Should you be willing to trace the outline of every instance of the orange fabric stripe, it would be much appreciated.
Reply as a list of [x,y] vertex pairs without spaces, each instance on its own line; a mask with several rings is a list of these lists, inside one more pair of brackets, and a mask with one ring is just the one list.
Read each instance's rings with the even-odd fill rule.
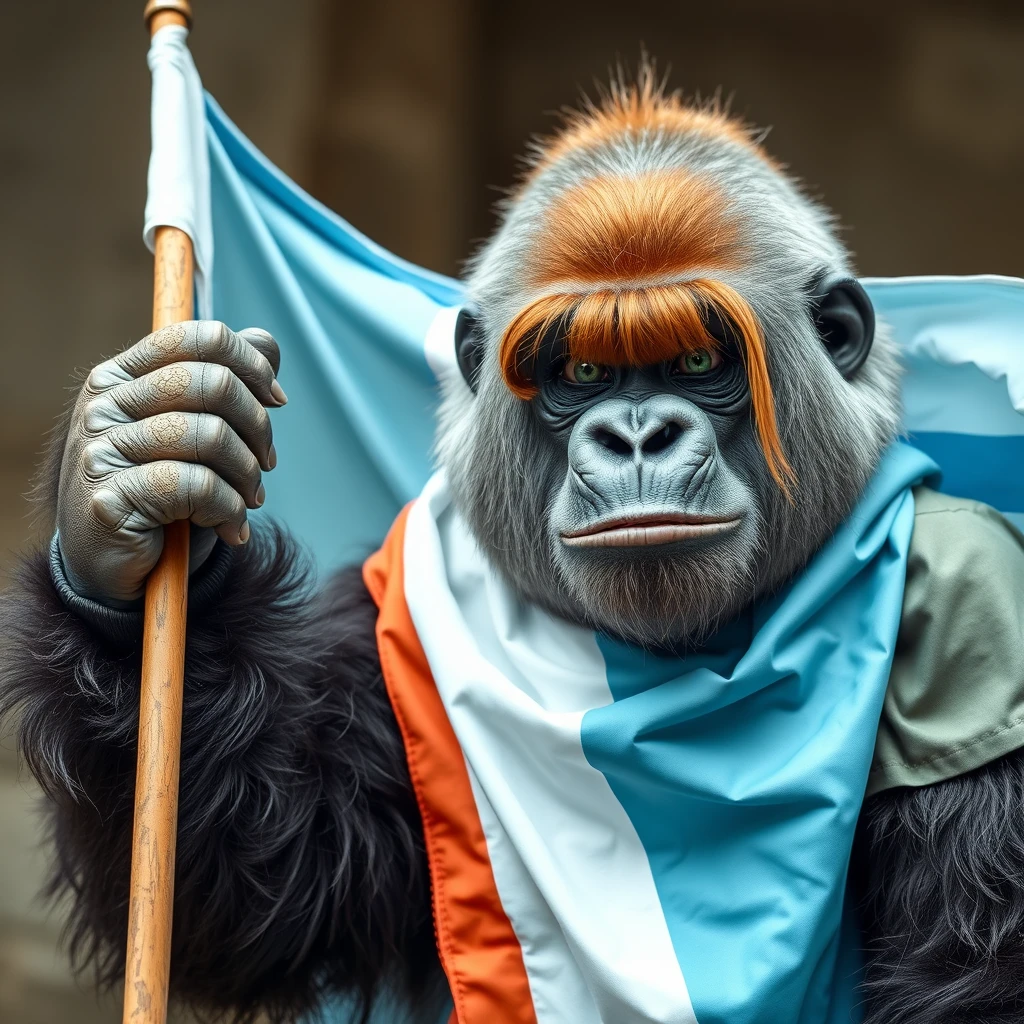
[[410,774],[422,816],[432,887],[433,912],[440,958],[456,1005],[451,1024],[537,1024],[522,952],[499,897],[463,754],[439,695],[405,601],[403,555],[408,506],[398,516],[382,548],[368,559],[363,568],[364,580],[379,610],[376,632],[384,679],[404,742]]

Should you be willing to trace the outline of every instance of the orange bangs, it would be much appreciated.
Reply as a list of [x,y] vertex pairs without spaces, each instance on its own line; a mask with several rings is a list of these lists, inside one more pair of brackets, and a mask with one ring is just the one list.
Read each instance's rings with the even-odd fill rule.
[[600,290],[586,295],[560,294],[542,296],[522,310],[507,327],[499,346],[499,360],[505,383],[516,396],[527,401],[538,393],[531,372],[543,341],[553,328],[564,334],[566,356],[572,359],[614,366],[641,366],[668,361],[699,349],[718,350],[722,344],[707,329],[708,313],[715,312],[736,337],[747,376],[757,432],[767,465],[776,482],[788,496],[795,476],[784,454],[778,433],[763,334],[752,308],[734,289],[719,281],[706,279],[627,290]]
[[742,263],[745,253],[737,223],[729,214],[728,198],[705,177],[697,177],[682,167],[633,175],[605,175],[592,178],[569,189],[551,203],[530,256],[528,272],[531,283],[542,287],[559,281],[590,282],[606,281],[648,283],[653,279],[693,268],[734,269]]

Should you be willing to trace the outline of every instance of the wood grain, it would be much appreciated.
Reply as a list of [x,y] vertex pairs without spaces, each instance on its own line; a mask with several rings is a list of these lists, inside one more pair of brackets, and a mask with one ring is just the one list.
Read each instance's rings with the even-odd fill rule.
[[[146,586],[136,785],[123,1020],[124,1024],[166,1024],[172,926],[184,668],[190,523],[186,520],[165,526],[163,552]],[[158,228],[155,236],[153,331],[193,316],[194,263],[191,241],[183,231],[167,226]],[[146,11],[151,33],[168,24],[187,25],[191,15],[178,1],[171,10],[151,1]]]

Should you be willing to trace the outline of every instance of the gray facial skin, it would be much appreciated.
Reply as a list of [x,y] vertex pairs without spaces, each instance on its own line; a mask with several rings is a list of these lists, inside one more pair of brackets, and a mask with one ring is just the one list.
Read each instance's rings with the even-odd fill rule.
[[[437,440],[438,459],[446,467],[455,502],[493,565],[523,598],[578,623],[655,648],[693,643],[795,574],[847,516],[899,426],[899,366],[884,324],[879,324],[869,356],[848,380],[836,369],[816,328],[810,299],[813,281],[823,274],[852,274],[847,254],[834,233],[831,218],[750,145],[697,132],[636,133],[575,150],[539,170],[505,208],[503,223],[472,264],[467,291],[478,313],[482,351],[474,393],[461,377],[446,382]],[[697,266],[673,279],[717,278],[735,289],[752,307],[765,336],[779,435],[797,481],[790,503],[768,471],[747,403],[718,403],[690,380],[683,387],[660,366],[621,375],[578,402],[565,400],[548,373],[538,396],[527,402],[512,394],[501,377],[497,352],[502,335],[517,313],[542,293],[524,277],[546,211],[563,192],[598,175],[628,175],[679,167],[711,178],[743,235],[745,265],[728,270]],[[566,542],[565,535],[606,519],[643,516],[684,518],[697,515],[737,519],[735,526],[653,546],[582,547]],[[558,282],[551,290],[577,292],[638,286],[633,281]],[[680,428],[670,445],[651,451],[650,440],[666,422]],[[600,440],[601,429],[619,437],[621,453]]]
[[734,448],[742,443],[736,420],[750,415],[746,402],[724,414],[705,411],[700,405],[721,391],[746,393],[741,365],[731,358],[701,378],[672,375],[669,367],[654,366],[638,370],[606,370],[607,382],[587,385],[569,383],[558,373],[546,380],[533,408],[541,424],[549,430],[566,463],[566,473],[548,508],[546,538],[554,569],[580,601],[610,591],[620,594],[612,605],[600,608],[601,620],[616,622],[618,632],[635,633],[643,624],[619,622],[635,606],[648,619],[654,611],[663,622],[666,641],[680,631],[672,591],[685,578],[692,588],[699,576],[741,576],[756,554],[758,518],[752,489],[731,465],[742,462]]

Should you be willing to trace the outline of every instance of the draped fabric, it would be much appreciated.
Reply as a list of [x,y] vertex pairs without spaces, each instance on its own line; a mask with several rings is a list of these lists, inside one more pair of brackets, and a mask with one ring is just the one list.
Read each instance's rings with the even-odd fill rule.
[[461,1024],[849,1024],[858,1019],[856,942],[842,942],[847,869],[899,628],[906,563],[914,520],[912,486],[935,474],[935,464],[915,449],[900,444],[888,452],[852,514],[798,578],[685,657],[658,656],[571,624],[523,603],[491,568],[450,500],[442,471],[432,479],[364,570],[380,609],[378,640],[386,683],[402,732],[426,831],[439,950]]

